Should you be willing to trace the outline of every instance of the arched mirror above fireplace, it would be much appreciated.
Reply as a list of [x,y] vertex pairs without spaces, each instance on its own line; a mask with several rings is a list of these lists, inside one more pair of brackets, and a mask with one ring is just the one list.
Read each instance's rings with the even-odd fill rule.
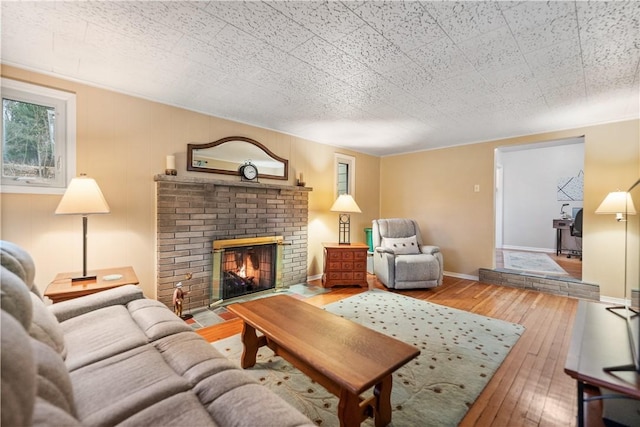
[[239,168],[244,164],[249,161],[256,166],[260,177],[284,180],[288,180],[288,160],[277,156],[261,143],[249,138],[236,136],[231,136],[210,143],[198,144],[187,144],[187,171],[193,171],[233,175],[238,175]]

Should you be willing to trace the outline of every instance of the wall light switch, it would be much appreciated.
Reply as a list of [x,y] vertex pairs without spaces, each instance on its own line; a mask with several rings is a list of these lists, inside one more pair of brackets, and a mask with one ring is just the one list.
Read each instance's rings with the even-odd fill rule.
[[474,192],[480,192],[480,186],[479,184],[475,184],[474,187]]

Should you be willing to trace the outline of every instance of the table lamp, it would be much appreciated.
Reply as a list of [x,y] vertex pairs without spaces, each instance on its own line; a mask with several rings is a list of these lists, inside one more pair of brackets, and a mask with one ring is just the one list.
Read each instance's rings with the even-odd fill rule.
[[350,213],[361,213],[361,211],[357,204],[351,195],[347,194],[340,194],[329,211],[340,213],[339,218],[339,244],[350,244]]
[[615,214],[617,222],[624,222],[625,220],[624,213],[628,214],[635,215],[636,211],[630,193],[623,191],[617,191],[613,192],[610,192],[595,211],[596,214]]
[[87,237],[88,215],[93,214],[106,214],[111,211],[98,185],[95,180],[86,176],[86,174],[81,174],[80,176],[72,179],[55,212],[56,215],[82,215],[83,227],[83,268],[81,277],[72,278],[72,282],[95,279],[96,276],[87,276]]

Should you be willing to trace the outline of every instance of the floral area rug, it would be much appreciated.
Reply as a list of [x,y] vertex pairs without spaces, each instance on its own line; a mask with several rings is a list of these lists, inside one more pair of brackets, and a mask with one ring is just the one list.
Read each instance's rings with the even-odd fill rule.
[[535,273],[559,275],[567,275],[568,273],[563,269],[552,259],[546,253],[529,252],[507,251],[503,251],[504,263],[504,268],[509,269],[525,271]]
[[[456,426],[479,395],[524,331],[523,326],[438,305],[386,291],[371,290],[323,307],[328,311],[418,347],[422,353],[393,374],[392,403],[392,426]],[[246,372],[276,393],[321,426],[340,426],[337,417],[338,399],[267,348],[262,346],[258,353],[257,364]],[[211,344],[232,360],[239,362],[242,350],[239,334]],[[362,425],[373,426],[373,420],[368,419]],[[372,394],[370,390],[364,397]]]

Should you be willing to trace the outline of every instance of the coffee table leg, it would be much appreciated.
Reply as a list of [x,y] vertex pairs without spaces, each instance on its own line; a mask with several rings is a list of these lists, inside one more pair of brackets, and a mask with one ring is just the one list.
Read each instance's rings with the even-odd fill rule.
[[392,375],[388,375],[387,377],[383,378],[381,382],[376,385],[374,389],[374,394],[376,401],[374,415],[375,427],[383,427],[387,425],[391,422],[392,414],[391,404],[390,400],[392,387]]
[[241,359],[241,368],[248,368],[254,366],[256,362],[257,353],[258,349],[258,340],[255,328],[245,322],[244,321],[241,337],[244,347]]
[[338,416],[340,423],[340,427],[352,427],[359,426],[361,422],[360,397],[351,393],[344,389],[342,389],[339,397]]

